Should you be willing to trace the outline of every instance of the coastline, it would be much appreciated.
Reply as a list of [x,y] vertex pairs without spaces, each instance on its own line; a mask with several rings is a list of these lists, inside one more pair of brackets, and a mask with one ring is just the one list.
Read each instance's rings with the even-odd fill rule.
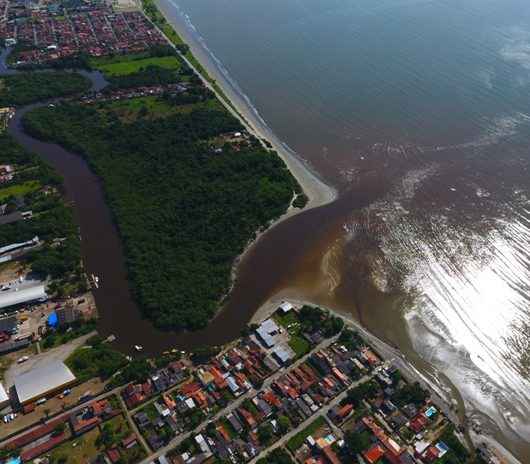
[[[431,393],[431,397],[435,403],[454,424],[458,426],[460,439],[469,446],[477,448],[484,443],[493,448],[504,461],[505,464],[522,464],[515,456],[492,436],[484,433],[479,434],[466,424],[465,413],[465,405],[454,398],[445,395],[433,387],[432,382],[415,367],[400,350],[391,346],[368,330],[352,317],[325,306],[321,306],[321,308],[342,319],[347,327],[354,329],[362,335],[383,358],[392,362],[399,368],[405,378],[411,382],[417,381]],[[264,303],[254,314],[250,323],[260,323],[272,315],[283,301],[288,301],[297,306],[307,305],[316,306],[314,303],[294,297],[283,297],[277,294]],[[462,414],[465,420],[460,419]]]
[[[220,297],[219,309],[209,323],[213,323],[223,310],[222,306],[231,293],[236,282],[239,265],[243,261],[250,251],[266,233],[284,221],[305,211],[323,206],[332,202],[337,199],[338,193],[336,189],[326,183],[313,171],[309,165],[284,143],[279,140],[251,104],[247,96],[233,86],[225,75],[211,66],[209,60],[200,58],[205,50],[199,50],[200,44],[190,39],[184,26],[180,27],[176,21],[172,21],[160,3],[167,0],[155,0],[155,5],[166,21],[190,49],[191,53],[206,72],[206,76],[181,52],[164,32],[151,20],[142,7],[140,9],[144,15],[165,38],[169,44],[181,58],[200,78],[205,86],[214,93],[225,109],[237,119],[248,132],[258,138],[265,149],[274,150],[285,163],[287,168],[300,186],[307,199],[306,205],[302,208],[292,207],[292,201],[284,213],[261,229],[256,230],[254,236],[248,242],[240,254],[235,257],[231,268],[230,285],[226,293]],[[214,76],[214,86],[207,77]],[[271,147],[266,147],[265,141],[269,143]],[[219,93],[218,88],[224,93]]]
[[[261,141],[266,140],[278,154],[297,181],[308,198],[308,202],[304,208],[300,209],[289,207],[285,213],[269,225],[266,230],[269,230],[277,224],[301,212],[330,203],[338,197],[336,189],[327,184],[293,151],[278,139],[251,105],[249,99],[231,84],[226,76],[213,66],[213,63],[204,58],[208,52],[202,48],[199,42],[192,40],[187,30],[175,20],[168,15],[168,9],[167,0],[156,0],[155,3],[159,11],[168,23],[190,48],[190,50],[195,58],[211,77],[230,101],[233,106],[229,104],[206,77],[181,53],[164,33],[155,25],[181,57],[200,77],[206,87],[212,91],[223,105],[243,126],[247,131],[255,136]],[[257,236],[251,243],[255,243],[262,233],[257,230]]]

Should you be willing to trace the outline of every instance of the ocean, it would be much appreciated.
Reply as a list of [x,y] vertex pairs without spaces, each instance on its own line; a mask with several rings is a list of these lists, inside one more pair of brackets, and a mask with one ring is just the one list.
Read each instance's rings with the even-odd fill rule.
[[[468,420],[475,430],[490,432],[524,463],[530,460],[530,2],[521,0],[303,0],[258,2],[254,0],[158,0],[170,20],[182,28],[195,53],[206,62],[213,76],[224,81],[284,143],[341,193],[336,205],[303,215],[265,237],[244,265],[230,304],[251,306],[274,294],[282,293],[321,303],[352,314],[375,333],[400,348],[417,363],[443,395],[455,388],[466,406]],[[251,299],[253,290],[259,291],[259,298]]]

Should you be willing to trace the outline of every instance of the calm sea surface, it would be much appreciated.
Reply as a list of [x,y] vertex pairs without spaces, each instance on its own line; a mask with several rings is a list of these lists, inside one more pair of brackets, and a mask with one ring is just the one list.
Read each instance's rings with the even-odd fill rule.
[[277,136],[311,164],[318,173],[342,192],[336,204],[299,216],[269,233],[242,264],[240,276],[230,305],[247,312],[276,292],[307,298],[348,312],[416,360],[443,392],[449,382],[457,387],[467,407],[468,417],[475,426],[492,432],[524,462],[530,462],[530,4],[527,0],[268,0],[159,0],[170,20],[186,28],[186,38],[218,79],[228,80],[234,92],[241,91]]

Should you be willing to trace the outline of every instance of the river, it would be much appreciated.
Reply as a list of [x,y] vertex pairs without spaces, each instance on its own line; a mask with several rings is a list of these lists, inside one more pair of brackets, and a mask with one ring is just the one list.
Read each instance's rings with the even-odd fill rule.
[[274,132],[341,193],[338,201],[286,221],[265,235],[241,264],[237,284],[225,312],[239,322],[271,296],[283,295],[313,301],[350,314],[383,339],[400,348],[443,393],[456,386],[465,403],[471,423],[493,434],[524,462],[530,462],[530,154],[530,4],[522,0],[352,0],[269,2],[265,5],[254,0],[159,0],[159,4],[212,74],[233,97],[262,118]]
[[100,331],[117,335],[122,350],[141,342],[150,353],[176,346],[186,349],[205,343],[218,344],[234,339],[258,307],[273,296],[289,296],[325,305],[357,319],[379,337],[398,347],[442,394],[453,395],[455,386],[465,403],[469,420],[494,436],[522,461],[530,462],[530,253],[529,153],[530,131],[530,6],[524,0],[347,0],[259,3],[254,0],[158,0],[162,8],[232,100],[275,133],[341,193],[337,201],[286,220],[267,232],[241,261],[235,288],[226,306],[205,330],[192,334],[161,334],[144,321],[129,295],[120,244],[99,183],[81,159],[52,145],[29,139],[18,128],[19,113],[9,130],[26,146],[44,155],[64,177],[68,196],[75,201],[87,270],[101,276],[102,286],[94,293],[101,313]]

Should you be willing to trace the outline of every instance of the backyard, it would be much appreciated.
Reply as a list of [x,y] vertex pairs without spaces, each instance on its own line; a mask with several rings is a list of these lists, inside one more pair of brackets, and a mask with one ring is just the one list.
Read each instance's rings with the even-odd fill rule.
[[304,429],[291,438],[287,443],[287,448],[293,453],[302,445],[304,441],[308,436],[313,435],[323,427],[327,425],[327,423],[323,416],[320,416],[316,419]]

